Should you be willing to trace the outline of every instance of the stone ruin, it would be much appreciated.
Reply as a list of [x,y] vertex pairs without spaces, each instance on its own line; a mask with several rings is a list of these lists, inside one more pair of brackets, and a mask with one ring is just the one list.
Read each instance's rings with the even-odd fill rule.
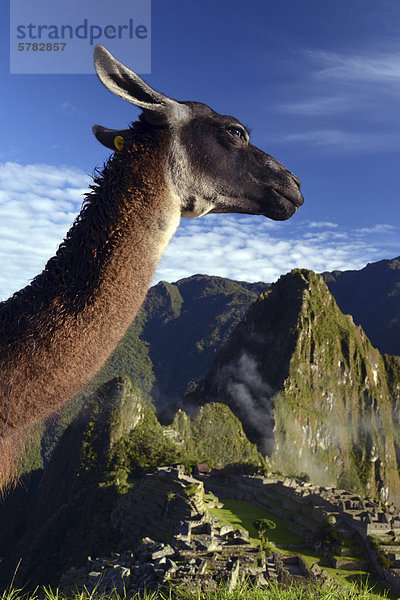
[[[182,469],[162,468],[157,473],[147,476],[122,500],[112,516],[113,526],[119,529],[124,546],[130,546],[111,556],[93,559],[89,557],[86,565],[81,568],[72,568],[61,577],[59,587],[65,593],[78,589],[86,588],[88,592],[109,593],[114,590],[120,594],[157,590],[172,584],[176,587],[213,591],[223,582],[231,591],[241,582],[246,581],[253,586],[266,586],[272,579],[286,582],[293,579],[325,581],[329,576],[316,565],[310,570],[300,556],[283,557],[276,553],[266,557],[264,552],[249,542],[249,532],[244,529],[235,529],[231,526],[221,526],[211,515],[212,509],[218,501],[205,502],[203,482],[184,473]],[[140,539],[141,533],[153,531],[153,539],[147,535]]]
[[[312,545],[318,530],[328,519],[333,517],[336,523],[335,528],[341,537],[355,540],[364,554],[350,561],[345,555],[331,558],[331,566],[335,568],[355,570],[362,569],[370,569],[383,584],[400,594],[400,512],[393,504],[362,497],[350,492],[332,487],[322,487],[287,477],[282,480],[273,477],[269,478],[244,475],[226,478],[222,472],[207,480],[207,487],[217,494],[223,491],[226,496],[240,500],[245,500],[259,506],[285,520],[289,529],[302,537]],[[384,570],[380,563],[375,548],[370,544],[371,536],[380,543],[380,551],[384,553],[392,560],[392,565]],[[336,549],[336,553],[340,555],[340,549]]]
[[310,569],[301,557],[276,553],[266,557],[262,551],[250,543],[248,531],[220,525],[212,516],[213,503],[205,501],[205,488],[217,495],[249,501],[284,519],[288,527],[311,544],[322,524],[327,522],[328,517],[334,517],[335,528],[343,538],[357,539],[366,555],[349,560],[344,549],[336,549],[339,556],[333,557],[331,567],[346,569],[367,569],[369,565],[380,579],[385,581],[395,590],[400,589],[400,544],[386,545],[386,551],[393,560],[392,568],[385,571],[379,566],[375,552],[368,546],[368,535],[392,535],[394,540],[400,531],[400,515],[394,506],[330,487],[320,487],[291,478],[279,479],[244,475],[225,476],[223,471],[210,473],[202,464],[197,477],[186,474],[183,465],[174,468],[162,467],[155,473],[146,475],[122,498],[111,517],[111,526],[120,533],[121,551],[109,557],[89,559],[86,566],[80,569],[72,568],[60,579],[60,589],[68,591],[75,587],[109,592],[114,589],[120,593],[160,589],[173,582],[173,585],[212,591],[222,582],[232,590],[240,582],[246,580],[255,586],[266,586],[269,581],[314,580],[324,582],[330,578],[316,563]]

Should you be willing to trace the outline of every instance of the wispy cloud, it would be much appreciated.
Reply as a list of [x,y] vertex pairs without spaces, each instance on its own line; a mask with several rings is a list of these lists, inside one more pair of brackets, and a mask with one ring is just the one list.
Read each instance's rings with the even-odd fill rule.
[[397,233],[399,228],[395,226],[387,224],[377,224],[372,227],[362,228],[356,229],[355,232],[359,234],[379,233],[386,234],[392,234]]
[[85,112],[80,109],[75,105],[68,101],[64,101],[56,106],[55,108],[56,112],[63,113],[67,115],[74,116],[84,116]]
[[321,221],[322,222],[317,222],[313,221],[315,222],[309,222],[308,225],[309,228],[337,228],[338,226],[338,224],[337,223]]
[[303,237],[310,243],[315,242],[313,243],[318,243],[327,241],[331,242],[334,240],[348,240],[349,238],[348,234],[346,233],[333,232],[329,230],[328,231],[318,232],[313,232],[305,233]]
[[357,132],[345,131],[338,129],[320,129],[316,130],[310,130],[287,135],[283,137],[284,141],[292,143],[294,142],[303,143],[321,148],[325,148],[329,150],[337,150],[343,152],[347,152],[372,153],[400,148],[400,136],[394,133],[376,132]]
[[290,91],[289,100],[275,105],[275,111],[298,117],[296,124],[287,135],[281,138],[284,143],[298,143],[304,146],[333,153],[338,150],[351,153],[377,153],[400,149],[400,120],[398,108],[398,100],[400,92],[400,44],[396,48],[391,51],[385,52],[369,48],[362,52],[336,53],[320,49],[308,50],[298,53],[294,59],[298,70],[302,75],[301,80],[295,78],[289,85]]
[[357,110],[357,107],[351,97],[329,96],[330,97],[320,96],[296,102],[281,103],[276,107],[278,111],[290,114],[294,114],[308,116],[313,116],[331,114],[340,113]]
[[321,50],[310,50],[305,53],[317,66],[314,76],[325,80],[329,79],[354,82],[358,82],[362,81],[376,83],[400,83],[400,52],[398,51],[385,53],[381,52],[358,54],[344,54],[329,52]]

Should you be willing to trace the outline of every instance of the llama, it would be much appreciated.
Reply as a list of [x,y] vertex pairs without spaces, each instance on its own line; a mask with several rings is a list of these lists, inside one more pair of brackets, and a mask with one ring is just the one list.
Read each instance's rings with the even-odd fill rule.
[[96,70],[101,82],[112,92],[142,109],[139,120],[120,132],[95,125],[94,134],[101,143],[115,151],[102,170],[98,172],[84,200],[82,209],[56,253],[31,283],[0,305],[0,483],[3,487],[12,479],[27,436],[34,425],[54,412],[89,382],[121,339],[140,308],[162,254],[178,226],[181,217],[199,217],[209,213],[241,213],[263,215],[275,220],[284,220],[292,216],[303,202],[299,180],[272,157],[249,143],[249,132],[236,118],[216,113],[205,104],[188,101],[177,101],[154,90],[101,46],[96,46],[94,58]]

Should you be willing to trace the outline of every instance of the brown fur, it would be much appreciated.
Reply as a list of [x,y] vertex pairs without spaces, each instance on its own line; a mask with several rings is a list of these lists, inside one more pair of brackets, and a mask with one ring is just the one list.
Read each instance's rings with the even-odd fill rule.
[[78,217],[54,257],[49,260],[44,271],[25,288],[0,305],[0,486],[4,486],[13,476],[27,430],[40,420],[50,415],[89,382],[122,337],[139,309],[163,251],[179,221],[180,209],[179,202],[169,194],[164,167],[169,149],[169,137],[166,130],[153,128],[143,123],[137,123],[132,129],[132,143],[114,155],[95,178]]

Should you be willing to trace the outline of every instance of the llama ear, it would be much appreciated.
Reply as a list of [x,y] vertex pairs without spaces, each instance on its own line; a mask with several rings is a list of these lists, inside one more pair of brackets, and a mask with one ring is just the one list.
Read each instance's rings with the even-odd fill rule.
[[94,52],[94,62],[96,71],[98,76],[101,81],[111,92],[129,102],[143,109],[146,120],[155,124],[166,124],[174,120],[185,120],[188,118],[190,109],[185,105],[160,93],[153,89],[137,75],[117,60],[101,45],[97,45]]
[[98,141],[103,145],[108,148],[114,151],[121,150],[125,142],[132,134],[130,129],[120,130],[109,129],[99,125],[95,125],[93,128],[93,132]]

